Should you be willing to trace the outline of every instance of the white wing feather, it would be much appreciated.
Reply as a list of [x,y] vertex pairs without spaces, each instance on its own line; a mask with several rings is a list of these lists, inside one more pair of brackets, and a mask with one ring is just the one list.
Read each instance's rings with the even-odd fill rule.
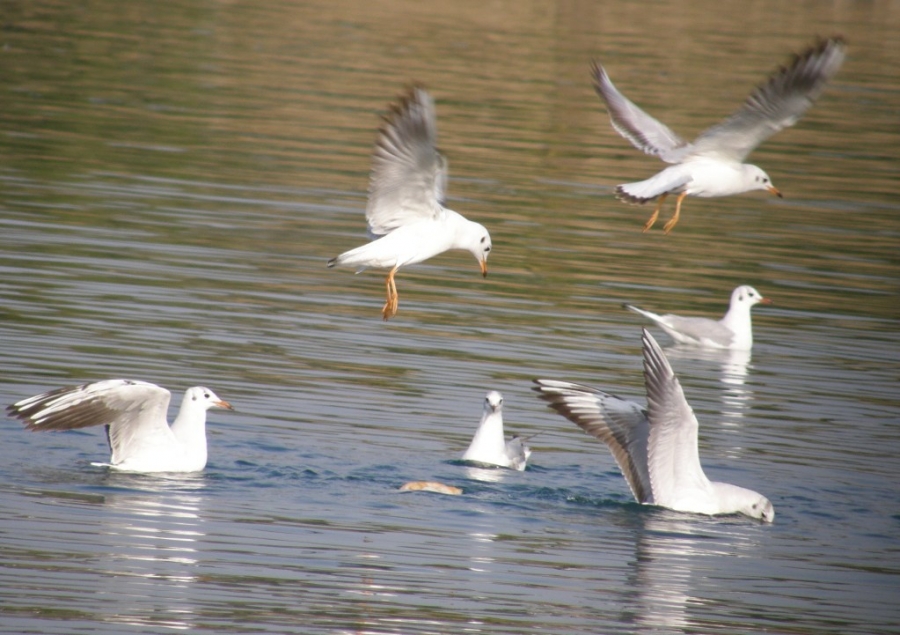
[[366,214],[369,234],[373,237],[382,236],[401,226],[426,218],[438,218],[443,211],[447,175],[446,162],[436,149],[437,131],[434,104],[428,92],[419,87],[413,87],[391,110],[379,132],[374,153]]

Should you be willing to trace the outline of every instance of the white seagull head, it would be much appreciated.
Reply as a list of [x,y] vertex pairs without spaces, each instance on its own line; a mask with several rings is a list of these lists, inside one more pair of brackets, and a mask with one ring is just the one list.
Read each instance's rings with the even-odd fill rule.
[[189,404],[193,407],[201,408],[204,412],[212,408],[220,408],[230,410],[234,409],[228,402],[221,399],[211,390],[201,386],[196,386],[188,389],[185,394],[184,402]]
[[492,243],[490,235],[487,229],[482,225],[478,223],[470,221],[466,223],[461,235],[461,247],[469,251],[478,261],[480,265],[483,277],[487,277],[487,260],[492,248]]
[[753,306],[760,303],[767,304],[771,304],[773,300],[763,297],[754,287],[747,285],[743,285],[734,289],[732,293],[730,304],[733,307],[744,305],[748,311]]
[[748,191],[759,190],[764,190],[780,198],[784,198],[782,194],[772,183],[771,179],[765,171],[757,166],[752,164],[742,164],[743,177]]
[[484,413],[488,414],[502,411],[503,398],[500,392],[494,391],[488,392],[485,398]]

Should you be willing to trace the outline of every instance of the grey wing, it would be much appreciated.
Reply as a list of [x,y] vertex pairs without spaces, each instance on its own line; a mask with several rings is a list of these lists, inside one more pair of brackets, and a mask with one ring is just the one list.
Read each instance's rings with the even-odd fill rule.
[[642,336],[644,363],[644,372],[648,403],[647,415],[649,420],[648,469],[653,494],[656,504],[670,507],[676,493],[705,487],[709,484],[700,464],[698,449],[698,422],[684,395],[680,384],[662,350],[649,332],[644,328]]
[[527,461],[531,454],[531,450],[522,437],[515,435],[506,442],[505,451],[514,469],[519,470],[524,470],[526,466]]
[[168,445],[174,437],[165,419],[170,397],[168,390],[146,382],[118,379],[62,388],[20,401],[7,408],[9,415],[22,420],[30,430],[65,430],[105,425],[112,454],[112,464],[120,463],[142,447]]
[[646,463],[649,428],[646,412],[637,404],[598,390],[578,384],[552,380],[536,379],[534,389],[555,410],[593,436],[606,443],[626,479],[635,498],[642,503],[654,503],[650,479]]
[[609,78],[603,67],[593,60],[592,69],[595,90],[605,102],[613,128],[639,150],[670,163],[676,163],[690,151],[690,146],[668,127],[646,113],[618,91]]
[[704,131],[693,143],[692,156],[709,155],[742,161],[763,141],[779,131],[796,123],[822,92],[827,81],[837,73],[845,58],[845,42],[841,37],[821,41],[793,59],[791,64],[782,68],[749,96],[741,108],[723,122]]
[[117,379],[61,388],[20,401],[7,408],[8,414],[24,422],[28,430],[66,430],[101,425],[113,425],[120,421],[133,418],[141,412],[160,413],[163,425],[170,397],[169,391],[147,382]]
[[730,346],[734,336],[733,331],[716,320],[699,317],[688,317],[669,314],[661,316],[658,322],[661,326],[670,328],[685,336],[689,337],[699,342],[706,340],[712,341],[724,347]]
[[446,187],[447,163],[436,149],[437,135],[436,118],[433,99],[422,87],[413,87],[393,106],[379,132],[373,157],[366,214],[369,232],[373,236],[382,236],[403,225],[425,218],[433,218],[441,214]]

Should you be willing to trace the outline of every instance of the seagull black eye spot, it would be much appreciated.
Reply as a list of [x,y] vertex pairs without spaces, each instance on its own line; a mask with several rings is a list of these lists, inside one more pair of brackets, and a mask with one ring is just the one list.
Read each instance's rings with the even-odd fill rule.
[[481,237],[480,241],[481,245],[482,243],[483,245],[486,239],[486,237]]
[[197,400],[196,396],[192,396],[192,401],[196,401]]
[[209,399],[210,397],[209,393],[204,393],[204,397],[205,399]]
[[489,246],[487,247],[486,247],[484,251],[487,253],[489,253],[491,251],[491,247]]

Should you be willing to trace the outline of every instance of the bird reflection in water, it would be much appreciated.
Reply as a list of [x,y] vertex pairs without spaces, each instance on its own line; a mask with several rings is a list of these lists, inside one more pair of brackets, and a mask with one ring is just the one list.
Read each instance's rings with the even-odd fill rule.
[[101,565],[108,573],[109,593],[116,598],[116,612],[105,616],[106,621],[132,625],[151,625],[168,629],[187,630],[194,628],[195,605],[192,590],[198,579],[198,568],[202,560],[198,543],[207,536],[203,530],[204,477],[199,474],[170,474],[151,477],[111,472],[106,485],[122,490],[105,496],[104,504],[108,512],[100,529],[100,544],[107,543],[106,551],[100,554]]

